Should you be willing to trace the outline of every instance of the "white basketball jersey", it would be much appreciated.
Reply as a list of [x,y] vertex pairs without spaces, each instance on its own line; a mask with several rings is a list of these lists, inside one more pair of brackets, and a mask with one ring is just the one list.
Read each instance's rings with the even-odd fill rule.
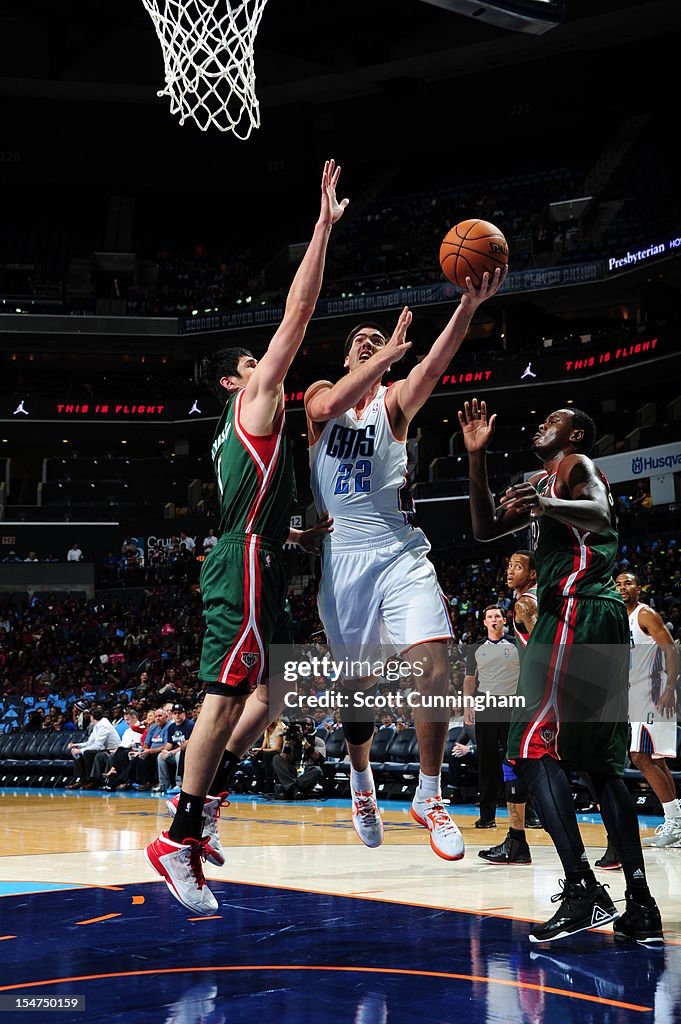
[[663,719],[655,707],[666,685],[665,653],[640,626],[638,621],[640,612],[645,606],[638,603],[629,616],[630,641],[631,647],[630,668],[629,717],[632,722],[644,722]]
[[311,486],[318,513],[328,512],[334,521],[334,530],[329,539],[331,545],[370,543],[380,538],[387,539],[390,533],[402,530],[413,522],[414,508],[409,488],[406,443],[395,438],[392,431],[386,406],[387,387],[380,386],[374,399],[358,418],[353,409],[327,422],[320,437],[310,449]]

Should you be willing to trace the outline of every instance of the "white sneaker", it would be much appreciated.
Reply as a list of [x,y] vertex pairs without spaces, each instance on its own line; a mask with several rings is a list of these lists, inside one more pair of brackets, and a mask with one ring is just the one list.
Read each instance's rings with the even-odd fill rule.
[[681,816],[666,819],[663,823],[656,828],[654,836],[646,838],[642,841],[642,845],[649,847],[659,848],[676,847],[681,846]]
[[197,840],[188,838],[179,844],[171,840],[165,832],[145,848],[145,857],[150,865],[165,881],[170,892],[183,906],[196,913],[204,916],[213,914],[218,908],[218,902],[208,888],[203,872],[202,860],[206,859],[208,839]]
[[[222,846],[217,828],[217,822],[219,818],[221,805],[229,806],[227,799],[229,793],[225,792],[215,797],[206,797],[202,817],[202,830],[204,837],[208,837],[208,847],[206,853],[206,859],[212,864],[219,867],[224,866],[226,859],[225,852]],[[176,813],[180,794],[166,801],[166,808],[173,818]]]
[[356,832],[363,843],[370,848],[376,848],[382,844],[384,832],[383,822],[377,804],[375,787],[372,781],[371,790],[364,792],[356,791],[351,785],[352,805],[352,822]]
[[462,859],[465,851],[464,841],[460,831],[444,807],[441,797],[418,798],[418,790],[413,799],[410,811],[411,817],[419,824],[429,829],[431,847],[436,854],[445,860],[454,861]]

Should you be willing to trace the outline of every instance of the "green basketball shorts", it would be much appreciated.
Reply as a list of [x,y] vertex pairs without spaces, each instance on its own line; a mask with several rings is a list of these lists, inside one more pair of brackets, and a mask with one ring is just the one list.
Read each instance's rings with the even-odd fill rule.
[[281,551],[257,535],[224,534],[203,563],[200,580],[206,629],[202,648],[199,675],[208,693],[231,695],[247,694],[259,684],[267,682],[268,652],[271,644],[292,644],[292,629],[291,616],[285,608],[287,581]]
[[555,597],[542,600],[537,621],[528,642],[522,661],[517,693],[524,699],[524,706],[514,709],[509,734],[507,758],[512,761],[521,758],[537,759],[549,755],[587,772],[622,775],[626,764],[629,645],[628,621],[624,605],[612,599],[569,597]]

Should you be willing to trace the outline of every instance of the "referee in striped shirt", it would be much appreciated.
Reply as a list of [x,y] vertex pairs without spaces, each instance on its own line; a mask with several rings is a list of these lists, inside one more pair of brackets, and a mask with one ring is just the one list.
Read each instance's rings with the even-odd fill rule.
[[[502,609],[497,605],[491,605],[484,609],[483,620],[488,637],[478,644],[468,646],[463,692],[464,698],[471,698],[477,693],[488,693],[494,697],[509,696],[516,694],[520,667],[519,654],[515,640],[504,635],[505,620]],[[480,816],[475,824],[476,828],[495,828],[497,800],[503,780],[501,762],[506,752],[509,727],[509,716],[507,711],[493,707],[475,711],[474,707],[466,705],[464,709],[464,725],[474,725],[477,745]]]

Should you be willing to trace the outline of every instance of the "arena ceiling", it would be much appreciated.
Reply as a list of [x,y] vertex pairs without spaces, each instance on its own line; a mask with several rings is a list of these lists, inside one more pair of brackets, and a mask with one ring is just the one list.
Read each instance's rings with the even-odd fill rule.
[[[647,39],[678,32],[678,5],[672,0],[568,0],[565,22],[539,37],[506,30],[433,6],[433,0],[349,0],[334,6],[314,0],[268,0],[256,42],[258,90],[265,111],[302,103],[319,106],[360,96],[368,97],[463,77],[483,71],[492,76],[499,69],[539,60],[548,68],[552,60],[566,54],[598,55],[633,41],[644,47]],[[140,0],[124,0],[115,4],[77,0],[11,0],[0,13],[0,94],[7,98],[164,106],[154,93],[162,84],[162,62],[152,24]],[[456,109],[463,114],[464,106],[457,100]]]

